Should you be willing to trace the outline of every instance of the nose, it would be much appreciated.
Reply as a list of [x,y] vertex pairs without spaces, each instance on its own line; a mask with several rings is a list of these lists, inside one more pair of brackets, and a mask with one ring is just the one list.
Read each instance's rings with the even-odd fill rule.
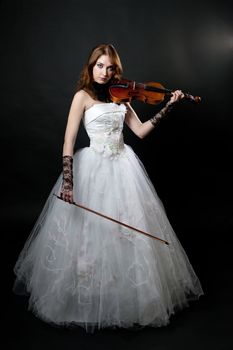
[[104,69],[103,67],[103,75],[106,77],[108,74],[106,66]]

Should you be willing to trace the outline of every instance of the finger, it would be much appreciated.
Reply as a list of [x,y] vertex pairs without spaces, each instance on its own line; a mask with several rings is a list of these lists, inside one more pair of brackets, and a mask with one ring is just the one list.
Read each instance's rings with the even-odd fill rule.
[[67,194],[65,194],[64,199],[67,203],[69,200],[69,198]]
[[173,96],[173,100],[176,101],[177,101],[178,97],[178,95],[177,91],[175,91]]
[[71,192],[69,196],[69,202],[72,203],[73,203],[73,193]]
[[179,100],[181,99],[183,94],[181,90],[177,90],[176,93],[176,99]]

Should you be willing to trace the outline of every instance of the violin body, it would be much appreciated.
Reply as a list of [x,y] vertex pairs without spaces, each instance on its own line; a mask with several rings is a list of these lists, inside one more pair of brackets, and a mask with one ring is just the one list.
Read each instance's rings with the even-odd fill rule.
[[[163,85],[157,82],[140,83],[126,79],[123,79],[118,82],[114,83],[109,87],[109,91],[112,101],[116,103],[125,102],[130,102],[133,100],[138,100],[146,103],[155,105],[161,103],[164,99],[165,95],[172,96],[172,90],[164,88]],[[200,102],[201,98],[198,96],[195,97],[189,94],[184,93],[184,97],[194,102]]]

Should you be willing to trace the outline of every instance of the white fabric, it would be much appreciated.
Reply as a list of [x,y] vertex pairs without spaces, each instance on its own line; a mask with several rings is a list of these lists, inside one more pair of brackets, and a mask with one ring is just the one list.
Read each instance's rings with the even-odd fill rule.
[[62,175],[57,181],[20,255],[15,267],[16,278],[14,289],[16,293],[26,292],[30,294],[29,308],[39,317],[52,324],[65,326],[80,325],[90,332],[103,327],[163,326],[169,323],[169,317],[177,310],[187,306],[189,300],[199,298],[203,293],[201,284],[167,218],[162,204],[142,164],[130,147],[124,144],[122,133],[126,107],[112,103],[94,105],[85,112],[83,121],[90,139],[90,147],[86,147],[75,153],[73,166],[74,178],[74,201],[95,210],[168,241],[168,245],[67,203],[56,198],[52,193],[60,194]]

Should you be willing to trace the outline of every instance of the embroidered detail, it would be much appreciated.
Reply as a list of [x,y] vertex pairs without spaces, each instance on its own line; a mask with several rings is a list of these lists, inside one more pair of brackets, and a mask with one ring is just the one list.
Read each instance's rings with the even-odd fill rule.
[[105,157],[109,157],[111,159],[116,159],[121,154],[124,149],[124,145],[123,136],[121,132],[109,133],[110,132],[107,133],[99,134],[92,138],[90,143],[90,147],[95,151],[102,154],[104,158]]
[[88,135],[90,139],[90,148],[94,151],[100,154],[104,157],[107,157],[111,159],[115,159],[119,157],[123,153],[124,149],[124,144],[122,131],[126,109],[125,105],[119,105],[112,103],[105,103],[103,104],[96,104],[96,109],[89,109],[85,114],[84,124],[86,128]]

